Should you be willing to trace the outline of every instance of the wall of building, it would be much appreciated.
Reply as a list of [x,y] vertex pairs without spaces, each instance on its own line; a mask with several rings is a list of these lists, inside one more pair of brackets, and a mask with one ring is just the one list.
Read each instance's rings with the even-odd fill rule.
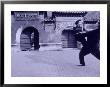
[[16,34],[18,30],[19,29],[23,30],[24,29],[27,27],[28,27],[32,26],[38,30],[39,34],[39,43],[61,43],[62,33],[63,30],[68,29],[70,30],[73,29],[74,25],[75,27],[75,22],[80,19],[83,21],[83,18],[81,17],[56,17],[56,19],[55,23],[49,24],[45,24],[43,23],[44,19],[44,15],[38,15],[38,17],[34,20],[25,20],[25,19],[21,21],[21,18],[20,20],[16,20],[15,16],[13,15],[11,15],[12,25],[11,23],[11,27],[12,31],[11,29],[12,35],[11,33],[12,37],[11,35],[12,44],[16,44]]
[[44,29],[44,25],[42,21],[43,20],[43,16],[40,16],[42,15],[38,16],[38,19],[34,20],[32,20],[28,21],[30,20],[25,20],[19,21],[21,20],[16,20],[15,16],[13,15],[11,15],[11,21],[12,19],[11,26],[11,42],[12,44],[16,44],[16,34],[19,28],[20,29],[21,27],[22,30],[26,28],[31,26],[37,29],[39,33],[39,42],[46,42],[47,40],[48,34]]
[[80,19],[81,20],[83,21],[83,18],[81,17],[56,17],[56,23],[55,34],[55,36],[56,34],[55,39],[59,41],[57,42],[61,42],[62,35],[62,31],[65,30],[73,30],[73,27],[75,27],[75,22]]
[[[31,20],[30,18],[29,20],[30,15],[29,16],[27,11],[25,14],[26,16],[26,13],[29,17],[28,18],[24,18],[26,17],[24,15],[21,19],[17,20],[18,18],[15,17],[15,15],[11,15],[11,21],[12,19],[11,26],[12,24],[11,28],[12,36],[10,37],[12,37],[11,41],[12,39],[12,44],[16,44],[17,35],[18,31],[22,31],[21,32],[26,28],[31,26],[37,29],[39,33],[39,43],[62,43],[62,35],[63,37],[62,32],[64,30],[73,30],[73,27],[77,26],[75,24],[75,23],[77,20],[81,20],[81,26],[83,30],[83,26],[87,29],[96,28],[95,24],[83,24],[84,22],[84,18],[81,16],[66,16],[68,15],[64,16],[55,16],[55,20],[52,20],[53,21],[52,23],[50,19],[49,24],[48,22],[48,18],[50,17],[51,19],[52,14],[52,12],[50,13],[46,12],[49,14],[49,17],[47,15],[47,19],[46,19],[44,14],[39,14],[36,16],[35,16],[36,18],[32,18],[34,17],[33,15]],[[34,15],[32,14],[31,13],[31,12],[29,12],[29,14]],[[43,22],[46,21],[47,21],[47,23]],[[37,14],[36,12],[35,14]]]

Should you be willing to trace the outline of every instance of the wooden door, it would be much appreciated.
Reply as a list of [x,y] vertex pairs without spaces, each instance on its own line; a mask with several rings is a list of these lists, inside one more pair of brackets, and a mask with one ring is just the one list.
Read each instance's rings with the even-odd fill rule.
[[62,47],[65,48],[76,48],[77,46],[77,42],[75,38],[73,30],[64,30],[62,33]]
[[22,33],[20,37],[20,47],[22,51],[27,51],[25,50],[31,49],[31,43],[30,34],[28,33]]

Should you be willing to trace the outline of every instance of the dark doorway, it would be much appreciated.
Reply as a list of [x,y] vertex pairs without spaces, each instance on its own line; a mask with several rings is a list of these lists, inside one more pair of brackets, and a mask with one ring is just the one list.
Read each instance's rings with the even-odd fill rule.
[[77,48],[77,42],[75,38],[73,30],[63,30],[62,33],[62,47],[65,48]]
[[29,49],[34,48],[34,50],[38,50],[40,48],[39,43],[39,33],[37,29],[33,27],[29,27],[25,28],[22,32],[20,36],[20,47],[22,51],[31,50]]

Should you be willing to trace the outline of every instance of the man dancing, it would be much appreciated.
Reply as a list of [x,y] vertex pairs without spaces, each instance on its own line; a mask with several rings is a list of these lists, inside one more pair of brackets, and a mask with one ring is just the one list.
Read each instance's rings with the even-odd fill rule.
[[[85,66],[84,56],[85,56],[90,53],[96,57],[96,58],[100,60],[100,52],[99,48],[100,34],[100,26],[99,24],[98,28],[87,32],[81,32],[76,34],[76,36],[77,40],[81,42],[83,46],[79,54],[79,58],[80,62],[81,65],[78,66]],[[84,38],[87,37],[87,40]]]

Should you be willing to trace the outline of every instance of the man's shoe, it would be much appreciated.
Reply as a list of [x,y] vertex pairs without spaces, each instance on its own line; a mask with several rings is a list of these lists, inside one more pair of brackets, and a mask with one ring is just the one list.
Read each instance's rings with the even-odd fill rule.
[[85,64],[79,64],[81,65],[77,65],[80,66],[85,66]]

